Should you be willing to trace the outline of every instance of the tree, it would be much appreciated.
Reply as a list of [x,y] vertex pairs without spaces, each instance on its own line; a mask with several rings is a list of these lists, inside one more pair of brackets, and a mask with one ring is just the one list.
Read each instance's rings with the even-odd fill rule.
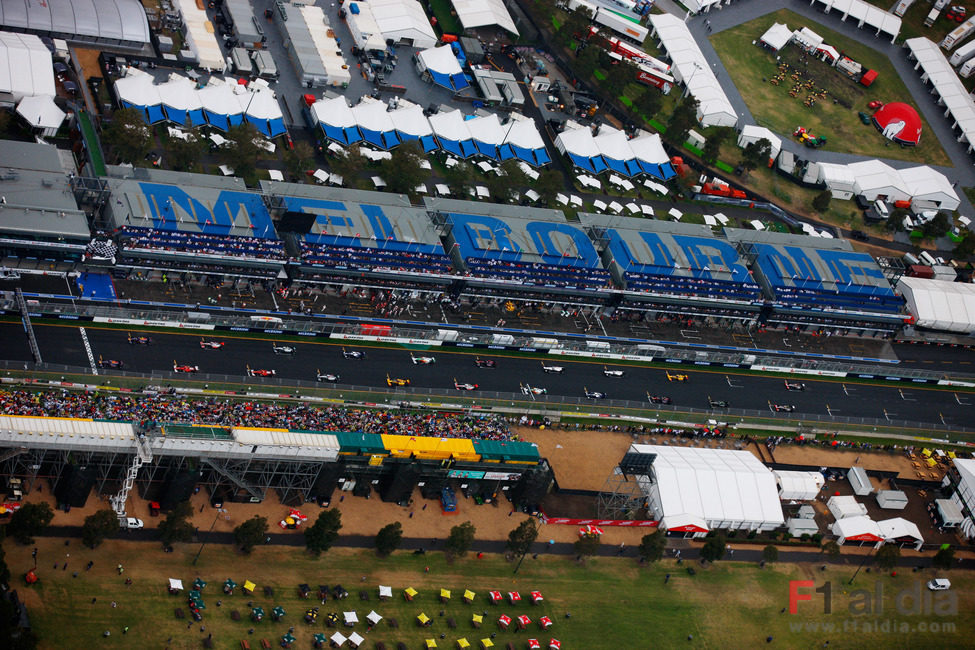
[[667,124],[666,136],[669,141],[675,145],[680,146],[684,144],[687,139],[689,131],[697,125],[697,111],[699,107],[699,102],[694,96],[688,93],[682,99],[669,118]]
[[832,196],[830,190],[826,189],[819,193],[813,198],[812,203],[813,209],[820,213],[824,213],[828,210]]
[[151,148],[152,136],[150,128],[146,123],[143,115],[139,110],[128,108],[116,110],[108,127],[103,130],[103,139],[114,150],[120,161],[134,163],[143,159]]
[[118,516],[112,509],[102,509],[85,518],[82,528],[82,543],[90,548],[94,549],[108,536],[119,529],[119,521]]
[[427,178],[427,172],[420,166],[422,159],[422,153],[417,141],[410,141],[404,143],[392,151],[390,159],[381,162],[380,171],[387,184],[387,188],[393,192],[410,194],[415,192],[415,188]]
[[445,542],[445,548],[448,558],[459,557],[465,555],[470,548],[474,540],[476,532],[476,528],[469,520],[462,524],[452,527]]
[[176,542],[187,542],[191,541],[194,532],[194,528],[189,520],[192,515],[192,506],[188,501],[184,501],[177,504],[174,508],[170,510],[165,519],[158,525],[158,530],[162,543],[167,547]]
[[558,33],[562,41],[567,47],[571,47],[572,43],[578,38],[585,39],[587,30],[593,14],[586,7],[578,7],[577,9],[567,12],[566,18],[559,28]]
[[172,168],[177,170],[188,171],[192,171],[196,166],[205,151],[205,142],[194,133],[186,133],[186,139],[174,138],[169,138],[166,147],[166,155]]
[[742,157],[740,165],[746,174],[750,171],[760,167],[766,167],[771,154],[771,143],[767,138],[763,138],[747,144],[742,153]]
[[268,527],[267,518],[260,516],[254,516],[241,524],[234,529],[234,535],[235,541],[245,554],[249,554],[253,549],[257,545],[263,541],[268,531]]
[[733,130],[729,127],[715,127],[710,136],[706,139],[702,154],[703,159],[707,162],[713,164],[716,160],[722,146],[725,141],[729,138],[730,134]]
[[532,544],[536,541],[539,533],[537,526],[533,519],[525,519],[521,524],[510,532],[508,536],[507,547],[510,552],[516,556],[523,556],[527,554],[531,548]]
[[829,540],[822,545],[822,551],[826,553],[829,557],[834,558],[839,556],[841,552],[840,546],[837,542],[833,540]]
[[4,597],[0,599],[0,647],[8,648],[8,650],[34,650],[39,643],[33,629],[20,627],[20,614],[11,601]]
[[45,502],[23,504],[12,516],[7,526],[7,533],[21,544],[33,544],[34,536],[40,534],[50,523],[54,516],[51,506]]
[[938,550],[932,560],[932,565],[935,567],[947,570],[954,564],[954,550],[948,546],[944,546]]
[[329,164],[331,171],[337,175],[342,176],[347,186],[354,187],[358,177],[365,168],[367,161],[361,153],[358,144],[351,147],[347,148],[340,154],[332,155],[328,156]]
[[284,159],[285,165],[291,180],[299,182],[306,170],[314,165],[314,151],[308,143],[304,141],[295,142],[294,149],[289,149],[285,151]]
[[657,532],[642,536],[638,550],[638,554],[642,562],[654,562],[659,561],[663,557],[666,546],[666,539],[663,533]]
[[633,106],[634,110],[645,117],[651,118],[659,112],[662,104],[662,93],[654,87],[646,87],[640,95],[635,100]]
[[598,553],[601,543],[601,539],[599,535],[582,535],[574,544],[574,549],[579,559],[583,559],[594,556]]
[[558,172],[551,169],[546,169],[540,173],[539,177],[534,183],[534,188],[540,196],[542,201],[547,204],[551,203],[555,197],[564,187],[564,177]]
[[764,561],[771,564],[777,561],[779,556],[779,552],[777,546],[770,544],[765,546],[763,550],[763,557]]
[[338,538],[342,526],[341,521],[341,512],[335,508],[331,508],[320,513],[314,524],[310,527],[306,528],[304,532],[306,547],[311,553],[317,557],[330,549]]
[[444,181],[454,196],[463,198],[467,196],[469,188],[472,186],[471,177],[473,172],[469,164],[462,162],[444,170],[443,177]]
[[230,127],[227,132],[228,142],[219,149],[221,159],[223,163],[234,169],[235,175],[243,179],[248,184],[256,184],[256,161],[263,156],[263,150],[259,144],[263,137],[250,122],[245,121],[240,124]]
[[937,238],[943,236],[948,230],[950,226],[948,215],[943,212],[938,212],[935,217],[927,221],[922,227],[925,238]]
[[962,233],[962,237],[961,241],[957,243],[953,251],[954,257],[964,260],[971,258],[975,253],[975,233],[965,228]]
[[726,541],[724,537],[720,535],[716,535],[707,539],[701,550],[700,555],[701,559],[710,562],[714,562],[723,558],[726,552]]
[[573,66],[577,75],[581,78],[587,79],[593,76],[594,71],[599,67],[601,56],[600,47],[593,45],[588,45],[584,46],[580,45]]
[[0,528],[0,585],[8,585],[11,575],[10,571],[5,559],[5,551],[2,545],[3,537],[4,537],[2,528]]
[[511,159],[502,164],[498,174],[487,176],[485,183],[493,197],[500,200],[505,201],[509,200],[515,192],[529,184],[528,178],[524,171],[517,165],[518,161]]
[[385,526],[378,531],[375,540],[375,547],[378,555],[382,557],[386,557],[399,548],[402,540],[402,526],[400,522],[395,522]]
[[875,555],[875,561],[878,567],[885,570],[893,569],[896,565],[900,557],[900,548],[894,545],[886,544],[879,548]]

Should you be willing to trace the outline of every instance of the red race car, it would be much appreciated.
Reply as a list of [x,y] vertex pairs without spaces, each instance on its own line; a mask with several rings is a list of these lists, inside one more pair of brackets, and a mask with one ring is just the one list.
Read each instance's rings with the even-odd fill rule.
[[476,366],[480,368],[496,368],[497,365],[495,360],[491,359],[482,359],[476,356],[474,361]]
[[252,377],[272,377],[276,375],[276,371],[272,369],[252,369],[248,366],[246,366],[247,374]]
[[464,383],[459,383],[455,377],[454,382],[454,386],[456,390],[471,391],[478,389],[478,384]]
[[225,343],[220,341],[208,341],[201,338],[200,345],[201,348],[207,350],[218,350],[224,348]]
[[177,373],[195,373],[199,371],[199,366],[182,365],[178,364],[174,359],[173,366],[173,371]]

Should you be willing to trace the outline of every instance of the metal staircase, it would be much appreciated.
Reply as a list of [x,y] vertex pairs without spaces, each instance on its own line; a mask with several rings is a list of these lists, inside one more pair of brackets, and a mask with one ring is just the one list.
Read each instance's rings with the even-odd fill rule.
[[245,490],[257,499],[263,500],[265,496],[259,489],[251,485],[236,473],[213,459],[209,458],[201,458],[200,461],[210,466],[222,476],[230,481],[240,488]]
[[110,503],[120,522],[126,518],[126,504],[129,493],[133,487],[140,468],[145,464],[152,462],[153,457],[148,436],[140,433],[137,439],[136,452],[132,462],[127,471],[122,487],[117,494],[110,498]]
[[21,289],[19,287],[15,289],[15,294],[18,307],[21,313],[22,321],[25,331],[27,335],[30,348],[36,364],[42,363],[41,354],[35,336],[30,319],[28,308]]

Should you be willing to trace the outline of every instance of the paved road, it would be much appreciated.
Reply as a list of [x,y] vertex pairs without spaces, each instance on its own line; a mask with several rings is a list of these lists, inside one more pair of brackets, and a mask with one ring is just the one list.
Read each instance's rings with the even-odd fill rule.
[[[228,343],[223,350],[201,350],[198,334],[153,334],[151,346],[129,345],[125,331],[85,327],[93,357],[120,360],[128,370],[158,374],[163,382],[174,364],[199,366],[201,372],[193,377],[202,382],[215,382],[227,375],[244,378],[246,367],[275,370],[277,379],[315,381],[317,371],[340,375],[339,386],[385,387],[386,376],[410,379],[414,389],[442,391],[445,395],[497,397],[526,405],[533,403],[520,393],[520,383],[546,389],[558,402],[574,399],[582,408],[613,404],[616,399],[647,406],[647,394],[672,398],[674,410],[693,409],[708,412],[708,398],[728,401],[732,410],[715,407],[708,416],[725,420],[743,409],[754,415],[788,418],[789,414],[772,412],[771,404],[794,406],[797,414],[874,419],[881,422],[904,420],[935,425],[969,426],[973,397],[919,386],[848,384],[805,378],[806,391],[787,391],[781,379],[756,376],[727,369],[689,369],[680,366],[673,370],[689,376],[686,382],[669,381],[665,370],[569,359],[545,361],[565,368],[561,374],[544,372],[541,361],[486,351],[479,356],[497,361],[496,369],[477,368],[472,353],[456,350],[431,350],[421,354],[435,358],[432,365],[415,365],[406,350],[382,348],[357,348],[367,352],[364,360],[344,359],[340,344],[322,341],[299,342],[296,356],[274,354],[270,337],[257,335],[244,339],[223,339]],[[34,326],[43,357],[48,362],[84,367],[91,366],[77,326]],[[14,341],[23,336],[17,324],[1,324],[0,335]],[[456,391],[452,382],[479,384],[477,391]],[[607,400],[585,398],[585,389],[606,393]],[[623,369],[625,377],[604,376],[604,369]],[[278,386],[275,379],[267,385]]]

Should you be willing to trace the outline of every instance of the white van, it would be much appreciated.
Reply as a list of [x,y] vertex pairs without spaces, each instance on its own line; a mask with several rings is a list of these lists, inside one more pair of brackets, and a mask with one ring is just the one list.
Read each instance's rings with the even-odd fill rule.
[[937,264],[936,258],[926,251],[921,251],[918,256],[921,262],[929,266],[933,266]]
[[939,578],[930,580],[927,584],[927,588],[932,591],[939,591],[946,590],[950,589],[951,584],[949,580],[944,578]]

